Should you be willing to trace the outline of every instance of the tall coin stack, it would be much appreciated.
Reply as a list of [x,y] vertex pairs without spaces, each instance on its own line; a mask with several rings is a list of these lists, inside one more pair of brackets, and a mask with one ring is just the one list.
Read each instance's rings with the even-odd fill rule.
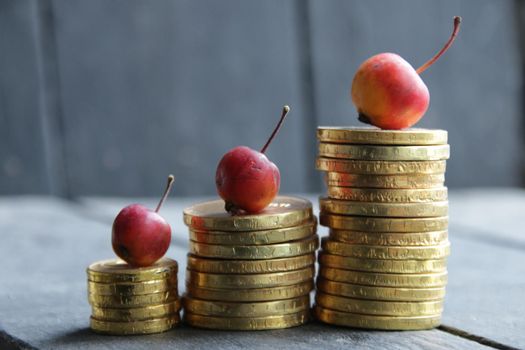
[[449,152],[446,131],[417,129],[397,131],[366,128],[345,128],[319,127],[317,134],[320,143],[316,169],[325,171],[329,196],[320,198],[320,224],[329,227],[329,236],[322,239],[322,250],[319,255],[320,272],[317,281],[316,305],[314,311],[317,318],[325,323],[361,328],[394,330],[412,330],[433,328],[440,324],[447,279],[446,259],[449,254],[447,189],[444,185],[444,174]]
[[134,268],[120,260],[109,260],[97,262],[89,266],[87,270],[88,282],[88,300],[92,307],[92,314],[90,320],[90,326],[93,331],[100,333],[119,335],[144,334],[157,333],[169,330],[180,323],[179,313],[181,305],[177,289],[177,278],[178,266],[176,261],[166,258],[162,258],[150,267]]
[[311,202],[300,198],[279,196],[262,213],[255,215],[230,215],[224,209],[224,201],[218,200],[198,204],[184,210],[184,221],[189,228],[190,239],[186,279],[186,293],[183,299],[185,322],[194,327],[228,330],[260,330],[286,328],[301,325],[309,320],[310,292],[314,289],[315,253],[319,243],[316,233],[316,219],[313,214]]

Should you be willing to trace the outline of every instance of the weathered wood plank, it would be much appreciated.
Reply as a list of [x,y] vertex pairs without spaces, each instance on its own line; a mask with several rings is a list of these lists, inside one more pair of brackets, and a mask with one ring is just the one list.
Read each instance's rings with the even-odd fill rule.
[[[510,188],[495,188],[491,189],[482,189],[452,191],[449,199],[451,218],[456,227],[460,226],[466,228],[466,230],[461,230],[458,234],[464,234],[473,239],[483,239],[489,242],[495,243],[525,250],[525,236],[520,228],[523,224],[523,216],[525,212],[525,191],[520,189]],[[488,216],[484,213],[490,213]]]
[[202,330],[194,329],[184,326],[167,333],[145,337],[103,337],[94,335],[86,330],[59,338],[54,342],[44,345],[44,349],[49,347],[59,349],[81,345],[83,349],[138,349],[165,348],[174,347],[178,349],[204,349],[212,347],[216,349],[266,349],[270,348],[279,349],[330,349],[345,350],[349,348],[356,349],[392,349],[396,350],[409,349],[491,349],[476,343],[437,330],[414,332],[383,332],[361,331],[328,326],[318,323],[311,323],[304,326],[283,330],[259,332],[233,332]]
[[[85,268],[89,263],[112,255],[108,235],[109,225],[85,216],[82,209],[57,200],[5,197],[0,199],[0,231],[2,235],[0,254],[3,258],[3,272],[0,285],[0,328],[12,336],[16,337],[40,349],[140,349],[163,348],[192,349],[206,348],[261,349],[273,348],[302,349],[331,348],[338,349],[357,348],[420,349],[470,349],[485,348],[479,344],[438,330],[415,332],[372,332],[330,327],[315,323],[289,330],[262,332],[222,332],[204,331],[183,327],[164,334],[141,337],[110,337],[93,334],[87,329],[89,309],[86,299]],[[177,258],[184,268],[185,249],[172,247],[167,255]],[[179,280],[183,280],[183,274],[179,273]],[[180,213],[181,207],[173,209]]]
[[38,27],[36,23],[37,9],[37,2],[25,0],[7,0],[0,2],[0,142],[0,193],[7,194],[38,193],[51,193],[50,180],[46,160],[46,144],[42,130],[44,126],[41,111],[41,90],[40,81],[41,77],[40,54],[38,47]]
[[369,2],[337,0],[328,2],[310,1],[313,72],[318,123],[329,125],[358,125],[357,115],[349,97],[349,91],[354,72],[364,59],[381,52],[396,52],[417,67],[434,54],[450,35],[453,15],[461,15],[463,19],[462,29],[452,49],[435,65],[422,75],[431,93],[431,106],[419,127],[448,129],[452,157],[448,163],[447,182],[451,187],[468,186],[515,186],[521,184],[523,161],[521,154],[523,138],[522,125],[521,65],[513,1],[468,0],[456,1],[422,1],[406,0],[393,2],[385,0]]
[[[303,191],[309,177],[314,171],[311,160],[304,150],[304,125],[297,52],[294,3],[280,1],[248,2],[232,0],[218,2],[200,1],[87,1],[55,0],[54,5],[57,34],[58,55],[65,121],[67,158],[72,180],[72,191],[76,194],[99,194],[132,196],[153,194],[160,191],[165,176],[172,171],[177,178],[174,193],[189,195],[210,194],[215,192],[214,177],[216,166],[221,156],[232,147],[243,144],[257,149],[263,145],[278,119],[282,106],[289,103],[292,113],[279,137],[268,151],[268,156],[280,166],[283,189],[290,191]],[[316,142],[311,129],[311,143]]]
[[[525,327],[521,316],[525,311],[521,301],[525,287],[525,280],[518,278],[524,274],[525,249],[520,250],[520,246],[511,247],[508,242],[513,238],[517,243],[516,234],[522,233],[518,208],[523,208],[525,201],[519,190],[503,192],[499,189],[491,191],[467,191],[451,192],[450,236],[452,241],[452,255],[449,261],[450,282],[446,301],[447,305],[444,315],[444,324],[464,330],[472,334],[495,340],[501,343],[514,346],[524,346],[525,339],[518,330]],[[87,214],[102,218],[110,223],[120,208],[128,203],[124,198],[108,200],[100,198],[83,198],[82,202]],[[180,220],[180,211],[192,203],[191,198],[183,199],[173,198],[167,204],[165,217],[172,225],[176,234],[182,234],[174,238],[174,244],[182,248],[186,247],[187,230]],[[318,212],[317,196],[308,196],[314,205],[314,212]],[[153,208],[155,201],[144,199],[140,200]],[[326,235],[327,231],[325,227],[319,226],[319,235]],[[507,202],[512,207],[507,213],[504,208]],[[204,199],[193,199],[193,203]]]
[[[449,230],[449,234],[452,245],[452,252],[448,262],[449,277],[443,322],[446,325],[511,346],[518,348],[525,348],[525,336],[522,331],[525,327],[525,320],[522,316],[525,312],[525,305],[523,301],[525,294],[525,249],[515,249],[498,246],[459,237],[467,230],[464,226],[457,227],[452,223]],[[490,212],[484,210],[485,216]],[[515,228],[520,230],[521,225]]]

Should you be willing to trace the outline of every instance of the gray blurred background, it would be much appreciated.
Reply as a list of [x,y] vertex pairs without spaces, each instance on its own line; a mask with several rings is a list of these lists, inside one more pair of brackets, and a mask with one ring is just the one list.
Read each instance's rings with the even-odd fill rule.
[[431,93],[431,107],[418,127],[448,129],[452,155],[448,163],[447,180],[448,187],[519,186],[523,184],[523,86],[522,27],[525,20],[522,2],[503,0],[422,1],[418,0],[389,1],[211,0],[40,0],[0,0],[0,194],[50,194],[71,198],[88,195],[129,196],[159,195],[169,172],[177,177],[174,189],[176,195],[209,195],[215,193],[214,174],[219,158],[232,147],[243,144],[259,150],[274,127],[283,104],[289,104],[293,111],[267,154],[281,168],[282,192],[322,192],[321,177],[313,166],[316,152],[316,125],[360,125],[348,93],[353,74],[361,62],[373,54],[388,51],[398,53],[416,67],[432,56],[450,36],[453,15],[463,16],[463,27],[455,44],[445,56],[422,76]]

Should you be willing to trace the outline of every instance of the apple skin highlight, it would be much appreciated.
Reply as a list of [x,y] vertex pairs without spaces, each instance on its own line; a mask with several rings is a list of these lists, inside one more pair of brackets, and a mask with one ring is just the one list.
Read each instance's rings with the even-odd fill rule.
[[358,113],[358,119],[362,122],[376,126],[382,129],[398,130],[411,127],[421,119],[429,107],[430,97],[428,88],[420,77],[422,73],[436,62],[450,47],[458,34],[461,22],[461,17],[455,16],[452,34],[445,44],[435,55],[416,70],[400,56],[394,53],[382,53],[372,56],[360,65],[353,79],[350,95]]
[[366,60],[358,69],[352,83],[351,96],[359,114],[359,119],[366,123],[372,124],[383,129],[400,129],[407,128],[417,123],[428,109],[430,98],[428,89],[413,67],[400,56],[393,53],[381,53]]

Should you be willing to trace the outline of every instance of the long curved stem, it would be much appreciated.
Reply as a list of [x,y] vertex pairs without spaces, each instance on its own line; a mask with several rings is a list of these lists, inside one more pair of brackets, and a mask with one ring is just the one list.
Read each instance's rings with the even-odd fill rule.
[[174,176],[170,174],[168,177],[167,184],[167,185],[164,192],[162,197],[159,202],[155,210],[155,212],[157,212],[158,213],[161,207],[169,194],[170,191],[175,178],[174,177]]
[[417,73],[420,74],[422,73],[428,68],[436,61],[437,61],[442,54],[445,53],[452,44],[456,37],[459,31],[461,22],[461,17],[455,15],[454,20],[454,28],[450,38],[449,39],[442,49],[433,57],[416,70]]
[[274,138],[281,127],[284,120],[291,108],[287,105],[286,104],[283,108],[281,116],[279,121],[268,140],[261,150],[260,152],[264,154],[266,150]]

